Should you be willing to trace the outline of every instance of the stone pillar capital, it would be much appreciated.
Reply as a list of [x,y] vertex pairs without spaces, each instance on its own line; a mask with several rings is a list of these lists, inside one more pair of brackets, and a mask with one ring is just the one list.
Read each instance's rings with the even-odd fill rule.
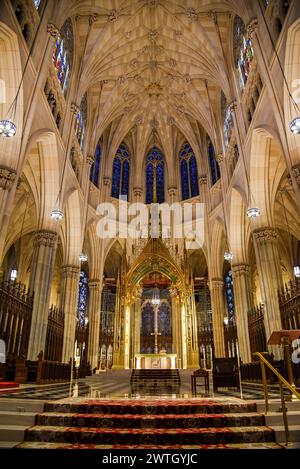
[[219,153],[216,157],[217,162],[220,164],[224,161],[224,155],[221,153]]
[[237,102],[235,99],[233,100],[229,103],[229,107],[231,114],[237,107]]
[[94,162],[95,161],[94,156],[90,155],[87,155],[86,161],[89,166],[93,166],[92,165]]
[[168,193],[170,197],[172,196],[176,196],[177,192],[177,188],[175,187],[169,187],[168,189]]
[[218,278],[212,278],[209,283],[210,283],[210,288],[212,289],[216,289],[223,288],[224,284],[224,281],[222,279]]
[[39,230],[34,233],[34,239],[33,244],[34,242],[34,247],[46,246],[47,247],[54,247],[56,243],[58,237],[57,233],[53,231],[43,230]]
[[90,279],[88,283],[89,289],[97,290],[98,288],[100,291],[101,283],[100,279]]
[[292,167],[292,172],[295,179],[299,187],[300,187],[300,164],[296,165]]
[[207,185],[208,180],[207,177],[208,176],[202,175],[199,177],[199,184],[202,185]]
[[0,189],[6,190],[10,190],[15,180],[17,175],[15,170],[11,168],[3,166],[0,166]]
[[269,227],[265,227],[254,231],[253,234],[254,240],[258,243],[264,243],[273,242],[277,241],[278,237],[277,231],[274,229]]
[[247,29],[247,33],[250,38],[252,38],[257,31],[258,29],[258,19],[256,18],[252,18],[249,22],[246,28]]
[[250,266],[247,264],[238,264],[240,265],[235,265],[231,267],[233,278],[236,277],[250,274]]
[[138,187],[134,187],[133,190],[134,196],[137,197],[141,197],[143,190],[142,192],[142,188]]
[[111,186],[111,178],[109,177],[105,177],[103,178],[104,186]]
[[51,38],[52,36],[55,40],[58,36],[59,34],[59,29],[52,23],[48,23],[47,27],[47,31],[49,34]]
[[62,268],[62,277],[65,278],[75,278],[79,275],[80,271],[80,267],[76,265],[74,265],[68,264],[70,265],[63,265]]
[[76,116],[80,111],[80,107],[74,102],[72,102],[71,105],[71,111],[72,115]]

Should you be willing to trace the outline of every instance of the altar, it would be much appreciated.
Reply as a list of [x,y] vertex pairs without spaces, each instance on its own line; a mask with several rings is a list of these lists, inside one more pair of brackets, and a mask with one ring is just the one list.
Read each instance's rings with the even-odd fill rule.
[[160,354],[135,354],[135,369],[176,369],[176,360],[177,354],[158,353]]

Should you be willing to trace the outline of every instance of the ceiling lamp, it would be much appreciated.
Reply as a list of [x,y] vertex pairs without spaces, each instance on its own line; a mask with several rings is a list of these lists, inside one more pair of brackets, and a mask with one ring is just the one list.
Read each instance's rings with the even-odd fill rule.
[[247,209],[247,217],[250,218],[256,218],[260,216],[260,212],[261,213],[259,208],[255,207],[252,207]]
[[16,126],[13,121],[9,120],[0,120],[0,136],[2,136],[8,138],[13,137],[16,133]]
[[62,210],[60,209],[53,209],[51,213],[51,218],[56,221],[59,221],[63,219],[64,218],[64,214]]
[[81,262],[87,262],[88,258],[88,255],[84,253],[81,253],[79,256],[80,263]]
[[228,326],[229,322],[229,321],[228,317],[224,317],[224,325],[227,326]]
[[290,129],[292,133],[296,134],[300,134],[300,116],[299,116],[295,118],[290,122]]
[[155,288],[153,290],[153,294],[152,299],[151,301],[153,305],[159,305],[160,303],[160,294],[159,290],[157,286],[155,286]]
[[293,271],[294,269],[294,274],[296,278],[300,278],[300,266],[294,266]]
[[230,262],[230,260],[231,262],[233,258],[233,254],[230,252],[225,252],[224,254],[224,258],[225,260]]

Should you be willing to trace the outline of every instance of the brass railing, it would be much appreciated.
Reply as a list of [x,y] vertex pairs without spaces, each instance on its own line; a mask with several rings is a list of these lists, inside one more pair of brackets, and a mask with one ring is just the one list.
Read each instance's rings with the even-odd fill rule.
[[269,362],[264,356],[263,353],[257,352],[253,354],[258,356],[260,360],[261,369],[262,375],[262,381],[264,389],[265,405],[265,415],[267,415],[269,408],[268,383],[267,382],[266,371],[265,364],[277,377],[280,390],[281,406],[281,410],[283,415],[283,419],[285,431],[286,445],[288,445],[290,439],[289,436],[289,432],[287,414],[287,410],[285,404],[285,399],[283,387],[284,385],[290,392],[294,396],[300,401],[300,394],[295,388],[295,387],[288,382]]

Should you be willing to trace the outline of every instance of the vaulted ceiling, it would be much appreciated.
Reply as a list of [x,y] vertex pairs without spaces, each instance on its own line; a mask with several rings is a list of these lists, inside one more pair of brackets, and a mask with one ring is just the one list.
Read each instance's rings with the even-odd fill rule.
[[76,52],[82,57],[79,73],[78,100],[88,90],[90,107],[89,114],[93,129],[92,144],[94,145],[106,129],[113,128],[113,137],[110,143],[110,151],[114,154],[120,142],[133,134],[134,154],[144,154],[148,146],[155,143],[161,146],[165,154],[172,155],[183,139],[189,140],[198,159],[201,153],[201,134],[203,128],[209,135],[217,148],[221,144],[217,129],[220,118],[220,92],[221,88],[230,101],[232,94],[228,78],[232,45],[232,22],[235,14],[245,15],[246,6],[244,1],[188,0],[91,0],[72,2],[71,10],[61,12],[70,15],[75,19],[76,29],[75,33],[80,39]]

